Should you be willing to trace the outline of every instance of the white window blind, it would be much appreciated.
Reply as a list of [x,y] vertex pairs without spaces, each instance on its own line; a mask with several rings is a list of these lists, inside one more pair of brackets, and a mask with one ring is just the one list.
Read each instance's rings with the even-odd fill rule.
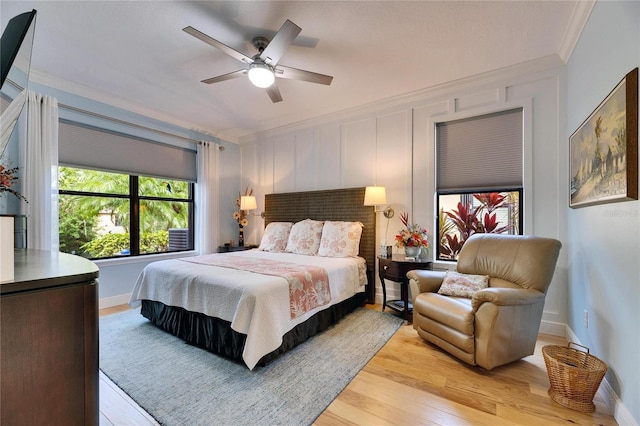
[[61,120],[59,127],[59,163],[63,165],[80,167],[139,175],[177,179],[195,182],[197,174],[196,169],[196,151],[118,133]]
[[437,178],[436,183],[438,192],[450,192],[476,190],[486,190],[522,187],[523,176],[523,123],[522,108],[506,111],[436,124]]

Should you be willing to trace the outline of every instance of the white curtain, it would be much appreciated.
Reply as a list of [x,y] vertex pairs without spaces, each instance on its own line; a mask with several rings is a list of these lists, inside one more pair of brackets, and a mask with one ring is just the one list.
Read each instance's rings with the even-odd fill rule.
[[27,248],[34,249],[58,251],[59,246],[58,221],[58,103],[55,98],[38,94],[29,90],[27,98],[27,142],[25,148],[25,168],[28,177],[23,184],[23,194],[27,199],[29,204],[23,203],[23,213],[27,215]]
[[195,248],[201,254],[215,253],[217,249],[218,237],[218,224],[219,220],[218,205],[218,169],[219,153],[218,144],[211,142],[202,141],[198,146],[197,153],[197,175],[195,209],[196,218],[195,229]]
[[19,118],[25,102],[26,93],[26,89],[20,92],[9,104],[6,109],[1,115],[0,122],[0,155],[2,155],[8,143],[13,131],[14,127]]

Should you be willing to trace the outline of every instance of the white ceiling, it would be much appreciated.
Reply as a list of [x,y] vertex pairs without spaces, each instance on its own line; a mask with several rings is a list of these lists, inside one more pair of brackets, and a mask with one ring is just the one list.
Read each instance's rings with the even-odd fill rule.
[[[585,8],[582,1],[229,1],[0,1],[2,29],[12,16],[33,9],[38,11],[32,62],[32,79],[40,83],[232,141],[238,141],[242,136],[431,87],[447,82],[554,54],[566,61],[580,30]],[[243,64],[182,31],[185,26],[192,26],[250,57],[256,52],[249,41],[259,35],[271,38],[287,18],[301,27],[302,31],[280,60],[280,64],[335,76],[331,86],[281,79],[277,83],[284,100],[274,105],[264,90],[253,87],[245,77],[206,86],[200,80],[241,69]]]

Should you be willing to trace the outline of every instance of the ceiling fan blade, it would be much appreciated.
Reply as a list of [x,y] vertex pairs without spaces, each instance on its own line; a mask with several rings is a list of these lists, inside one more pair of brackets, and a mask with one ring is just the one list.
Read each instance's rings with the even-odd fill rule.
[[301,32],[301,28],[289,20],[286,20],[285,22],[261,54],[260,58],[270,65],[275,66],[284,54],[297,35]]
[[188,26],[182,29],[189,34],[214,47],[219,49],[228,55],[238,60],[249,64],[253,63],[253,59],[218,41],[190,26]]
[[330,85],[333,79],[332,76],[307,71],[285,66],[279,65],[275,71],[275,76],[281,78],[292,79],[310,82],[319,84]]
[[202,83],[210,84],[224,81],[236,78],[243,76],[246,72],[246,70],[239,70],[233,72],[214,77],[208,79],[202,80]]
[[273,103],[277,103],[282,101],[283,99],[278,88],[276,84],[275,83],[270,86],[266,88],[266,90]]

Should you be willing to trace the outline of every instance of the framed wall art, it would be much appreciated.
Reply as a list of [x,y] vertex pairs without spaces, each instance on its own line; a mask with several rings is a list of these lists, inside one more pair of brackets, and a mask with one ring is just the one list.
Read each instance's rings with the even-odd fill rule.
[[575,208],[590,205],[638,199],[638,67],[624,77],[620,82],[570,137],[570,207]]

